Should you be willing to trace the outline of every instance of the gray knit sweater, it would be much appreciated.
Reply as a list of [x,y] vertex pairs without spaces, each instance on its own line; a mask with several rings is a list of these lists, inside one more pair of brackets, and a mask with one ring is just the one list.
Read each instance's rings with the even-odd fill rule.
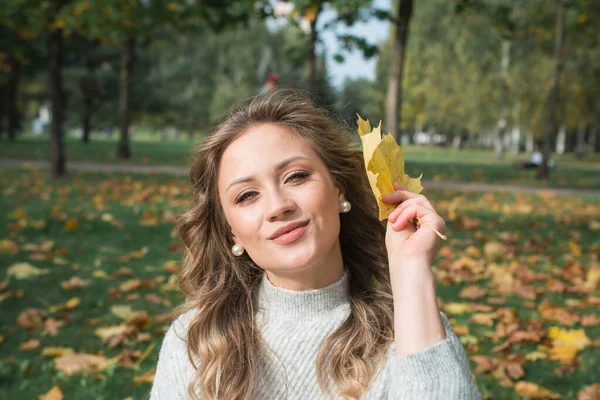
[[[257,386],[253,398],[263,400],[315,400],[325,398],[320,391],[316,376],[316,359],[320,346],[326,337],[333,333],[349,315],[348,278],[347,273],[337,282],[324,288],[308,291],[292,291],[276,287],[264,276],[259,293],[257,322],[263,337],[273,356],[263,361],[259,369]],[[385,362],[363,398],[370,400],[415,399],[419,400],[438,399],[450,400],[459,399],[480,399],[480,395],[471,375],[466,356],[446,317],[442,313],[442,319],[446,330],[447,338],[422,351],[404,356],[394,354],[395,347],[393,342],[388,351]],[[185,341],[188,325],[193,315],[189,311],[173,322],[166,334],[161,348],[153,386],[150,395],[151,400],[188,399],[187,386],[195,370],[188,359]]]

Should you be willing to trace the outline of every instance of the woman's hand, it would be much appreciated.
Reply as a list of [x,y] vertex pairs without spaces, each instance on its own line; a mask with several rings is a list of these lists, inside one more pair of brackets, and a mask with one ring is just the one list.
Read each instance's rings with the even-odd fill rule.
[[[441,318],[437,301],[434,275],[431,266],[442,240],[430,227],[445,234],[445,223],[425,196],[412,193],[399,185],[393,184],[396,191],[381,198],[385,203],[398,205],[388,218],[386,237],[386,245],[388,253],[392,291],[394,302],[394,330],[397,355],[404,355],[421,351],[446,338],[446,334]],[[408,221],[417,217],[421,225],[416,227]]]
[[[410,267],[410,264],[424,264],[431,266],[434,258],[438,251],[442,240],[430,227],[436,229],[443,234],[447,231],[444,220],[438,215],[430,201],[423,195],[412,193],[399,184],[394,184],[395,192],[382,196],[382,201],[388,204],[397,204],[395,210],[389,215],[385,241],[388,253],[388,258],[395,261],[394,265]],[[418,218],[418,228],[408,221]]]

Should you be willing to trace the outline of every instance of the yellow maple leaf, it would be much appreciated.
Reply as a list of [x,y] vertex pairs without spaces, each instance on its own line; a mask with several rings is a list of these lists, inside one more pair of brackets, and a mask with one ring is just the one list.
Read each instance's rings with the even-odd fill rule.
[[573,330],[563,329],[555,326],[548,329],[548,336],[552,341],[552,348],[548,348],[548,355],[551,360],[559,361],[565,365],[571,364],[574,360],[578,352],[591,344],[591,341],[583,329],[571,329]]
[[72,348],[52,347],[44,347],[42,351],[42,355],[44,355],[54,357],[58,357],[71,354],[75,354]]
[[65,303],[52,306],[49,309],[50,312],[54,312],[62,310],[73,309],[77,307],[81,302],[80,298],[74,297],[65,302]]
[[404,151],[396,142],[391,134],[381,135],[381,120],[379,126],[372,129],[369,120],[364,120],[358,115],[358,132],[361,138],[363,149],[363,153],[367,176],[372,190],[376,198],[379,208],[379,219],[383,220],[387,218],[396,206],[383,203],[380,197],[395,191],[393,184],[398,183],[402,185],[408,190],[414,193],[420,193],[423,189],[420,180],[422,175],[418,178],[412,178],[404,172]]

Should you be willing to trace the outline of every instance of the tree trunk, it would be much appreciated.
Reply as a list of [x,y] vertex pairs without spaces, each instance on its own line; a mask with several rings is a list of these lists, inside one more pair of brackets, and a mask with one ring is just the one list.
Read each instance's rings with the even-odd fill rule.
[[543,157],[541,165],[538,168],[536,176],[539,179],[548,179],[549,175],[548,161],[550,158],[553,139],[558,126],[557,109],[559,98],[560,77],[564,66],[564,59],[565,23],[565,5],[563,0],[559,0],[557,8],[556,21],[555,44],[555,64],[553,74],[553,80],[548,102],[548,121],[547,119],[545,138],[543,148]]
[[530,154],[534,151],[535,147],[535,141],[533,133],[530,131],[529,131],[526,136],[526,151],[529,155]]
[[1,83],[0,84],[0,139],[1,141],[4,134],[4,121],[6,106],[6,85]]
[[562,123],[559,129],[556,141],[556,148],[555,150],[558,155],[561,155],[565,153],[567,135],[566,126]]
[[[49,41],[49,86],[51,106],[51,124],[50,131],[52,156],[51,157],[51,173],[53,177],[59,177],[66,174],[66,158],[64,148],[63,118],[64,112],[64,100],[62,74],[62,46],[63,42],[62,29],[55,28],[50,28]],[[53,27],[55,18],[63,4],[62,0],[56,0],[51,3],[51,9],[49,21],[49,25]]]
[[315,48],[318,37],[317,26],[318,17],[321,12],[322,8],[322,4],[320,1],[316,7],[315,12],[310,24],[310,32],[308,46],[308,58],[306,68],[306,81],[305,85],[307,93],[312,93],[314,89],[316,65],[316,59]]
[[91,55],[88,53],[85,57],[84,62],[86,66],[86,75],[82,78],[81,78],[79,83],[80,89],[83,99],[83,107],[82,120],[81,120],[83,132],[82,139],[83,143],[89,143],[91,131],[91,121],[93,110],[93,88],[95,84],[94,73],[94,69],[95,67]]
[[117,157],[123,159],[129,159],[131,156],[129,130],[130,121],[131,87],[131,81],[134,63],[135,49],[135,40],[132,37],[123,44],[120,74],[120,94],[119,103],[120,125],[120,141],[119,141]]
[[575,155],[578,159],[582,159],[584,157],[585,153],[585,138],[586,124],[583,122],[581,122],[577,133],[575,149]]
[[386,102],[386,118],[389,131],[396,139],[399,143],[401,121],[402,101],[402,91],[403,69],[405,62],[405,58],[410,20],[413,8],[413,0],[398,0],[398,4],[396,16],[397,21],[395,27],[393,52],[388,83],[388,88]]
[[511,40],[505,39],[502,43],[501,73],[502,79],[502,96],[501,115],[498,123],[497,136],[495,142],[495,148],[498,159],[503,159],[505,152],[505,138],[508,128],[508,113],[509,91],[509,87],[508,83],[509,77],[508,73],[510,62]]
[[588,144],[588,153],[591,157],[595,152],[600,152],[600,140],[598,140],[597,135],[597,130],[595,126],[591,131],[589,135]]
[[7,101],[8,137],[11,142],[16,140],[19,122],[19,116],[17,100],[18,100],[19,76],[20,65],[18,61],[14,59],[9,59],[9,66],[10,70],[7,88]]

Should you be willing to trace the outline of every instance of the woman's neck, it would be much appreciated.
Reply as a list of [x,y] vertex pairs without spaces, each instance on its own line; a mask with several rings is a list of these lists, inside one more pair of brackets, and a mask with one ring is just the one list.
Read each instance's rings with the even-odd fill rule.
[[274,286],[290,290],[299,291],[315,290],[326,287],[340,280],[344,274],[344,265],[339,244],[332,252],[322,259],[303,268],[290,271],[281,270],[265,272],[267,278]]

